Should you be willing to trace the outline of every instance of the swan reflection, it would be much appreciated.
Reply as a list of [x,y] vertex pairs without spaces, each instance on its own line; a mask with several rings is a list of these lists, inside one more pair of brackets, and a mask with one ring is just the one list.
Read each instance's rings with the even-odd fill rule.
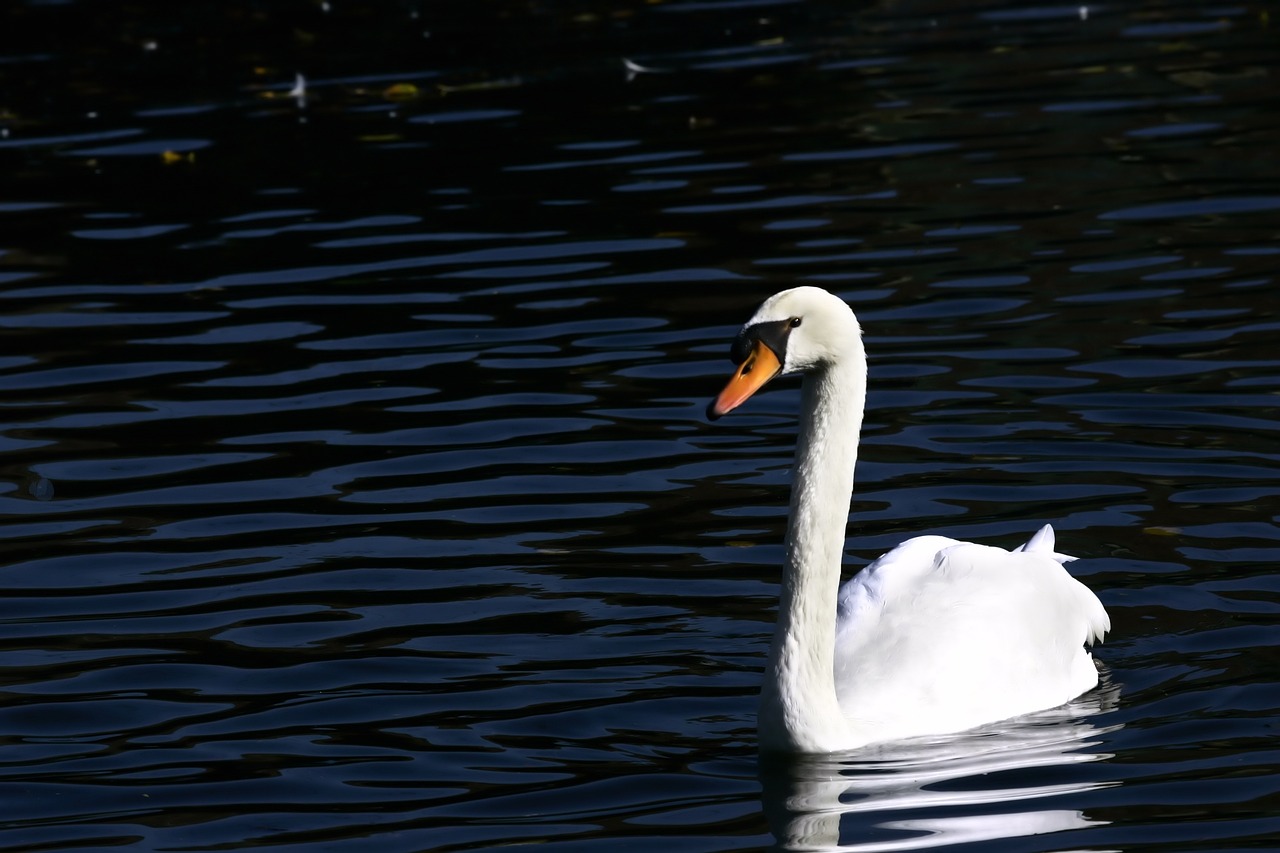
[[1102,687],[1064,706],[957,734],[890,743],[830,756],[791,757],[761,764],[764,808],[779,849],[801,851],[888,851],[917,850],[1063,831],[1104,823],[1071,808],[1036,808],[1030,801],[1061,797],[1120,784],[1061,770],[1069,766],[1108,759],[1111,754],[1088,749],[1098,744],[1098,737],[1120,726],[1098,727],[1086,718],[1115,706],[1119,690],[1104,679]]

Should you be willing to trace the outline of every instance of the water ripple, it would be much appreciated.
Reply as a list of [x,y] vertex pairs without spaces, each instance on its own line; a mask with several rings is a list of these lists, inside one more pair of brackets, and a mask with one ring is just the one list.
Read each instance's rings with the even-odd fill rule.
[[[556,849],[918,849],[924,847],[1252,850],[1274,836],[1275,617],[1280,612],[1275,278],[1277,196],[1268,170],[1278,146],[1267,86],[1278,67],[1253,8],[867,6],[746,0],[568,7],[552,4],[365,10],[338,3],[263,17],[226,4],[177,12],[74,2],[28,5],[10,23],[23,50],[0,63],[14,81],[0,124],[9,189],[0,207],[0,326],[11,346],[0,360],[0,572],[3,849],[464,850],[528,843]],[[1047,521],[1112,616],[1100,688],[1061,709],[956,735],[774,766],[756,763],[754,711],[776,606],[799,391],[787,377],[714,426],[702,414],[733,368],[724,356],[739,325],[766,294],[804,281],[834,288],[858,310],[872,363],[847,550],[850,572],[909,535],[930,531],[1011,547]]]

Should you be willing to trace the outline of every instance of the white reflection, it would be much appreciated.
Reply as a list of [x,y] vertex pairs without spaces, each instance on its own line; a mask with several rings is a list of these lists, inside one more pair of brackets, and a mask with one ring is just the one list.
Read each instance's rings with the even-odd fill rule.
[[[806,758],[761,768],[765,812],[780,849],[795,851],[849,851],[853,853],[917,850],[1055,832],[1101,824],[1075,809],[1035,808],[1027,801],[1072,794],[1120,784],[1077,773],[1054,773],[1050,769],[1109,759],[1111,754],[1088,750],[1100,735],[1120,727],[1098,728],[1086,718],[1115,706],[1120,689],[1105,682],[1100,688],[1068,705],[962,733],[880,745],[837,756]],[[840,843],[843,816],[845,844]]]

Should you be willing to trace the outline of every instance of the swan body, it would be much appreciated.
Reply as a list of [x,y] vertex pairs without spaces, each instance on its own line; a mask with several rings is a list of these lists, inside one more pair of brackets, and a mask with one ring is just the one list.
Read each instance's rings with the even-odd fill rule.
[[1053,529],[1047,525],[1014,551],[931,535],[910,539],[870,564],[841,587],[840,573],[859,437],[865,404],[867,368],[859,324],[846,302],[820,288],[800,286],[769,298],[740,332],[730,353],[739,370],[707,410],[713,420],[733,410],[778,374],[805,373],[778,616],[762,689],[758,724],[761,747],[769,751],[830,752],[919,735],[950,733],[1064,704],[1098,684],[1097,668],[1085,646],[1101,640],[1110,627],[1109,616],[1096,596],[1062,567],[1074,558],[1056,553]]

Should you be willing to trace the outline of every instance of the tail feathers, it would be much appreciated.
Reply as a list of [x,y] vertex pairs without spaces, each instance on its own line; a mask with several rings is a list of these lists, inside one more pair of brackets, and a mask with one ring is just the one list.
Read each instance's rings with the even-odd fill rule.
[[1089,635],[1084,641],[1091,646],[1095,643],[1101,643],[1103,638],[1111,628],[1111,617],[1107,615],[1106,608],[1102,608],[1102,602],[1091,592],[1088,597],[1093,598],[1093,606],[1089,612]]
[[[1085,630],[1084,643],[1088,645],[1102,642],[1105,635],[1111,628],[1110,618],[1101,602],[1093,592],[1084,585],[1072,579],[1074,591],[1078,594],[1080,612],[1084,616]],[[1024,544],[1015,549],[1014,552],[1038,553],[1048,556],[1061,564],[1078,559],[1073,556],[1061,554],[1055,551],[1055,535],[1051,525],[1047,524],[1041,528]]]
[[1077,581],[1081,599],[1081,605],[1086,618],[1086,633],[1084,642],[1088,645],[1103,642],[1105,634],[1111,629],[1111,621],[1109,616],[1101,602],[1094,593],[1085,586]]

